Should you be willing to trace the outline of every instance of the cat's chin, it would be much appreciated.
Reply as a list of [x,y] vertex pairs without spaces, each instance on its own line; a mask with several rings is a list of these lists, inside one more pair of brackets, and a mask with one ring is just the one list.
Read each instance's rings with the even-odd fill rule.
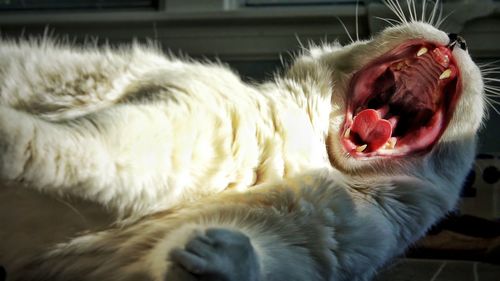
[[353,157],[357,159],[365,159],[391,157],[398,157],[423,153],[430,151],[439,140],[446,129],[451,119],[462,90],[460,70],[450,48],[433,42],[417,39],[406,42],[370,62],[353,75],[349,84],[345,116],[340,132],[340,138],[344,150]]

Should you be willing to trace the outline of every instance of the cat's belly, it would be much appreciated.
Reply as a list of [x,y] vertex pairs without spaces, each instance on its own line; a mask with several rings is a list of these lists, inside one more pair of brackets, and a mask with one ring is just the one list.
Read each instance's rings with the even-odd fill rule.
[[[164,162],[168,163],[165,169],[168,173],[167,183],[161,183],[156,186],[167,186],[158,196],[164,196],[163,203],[159,202],[160,209],[168,208],[182,201],[192,202],[207,196],[227,190],[244,191],[256,185],[291,177],[307,170],[330,167],[325,142],[326,132],[315,130],[308,115],[300,108],[286,99],[278,99],[257,108],[239,104],[232,109],[206,110],[201,106],[188,114],[177,114],[169,120],[171,136],[166,138],[171,148],[165,155],[170,155]],[[157,165],[146,164],[134,165],[144,170],[141,174],[149,171],[158,170]],[[145,145],[143,151],[150,150],[151,145]],[[128,139],[125,135],[120,139]]]
[[35,253],[40,250],[55,244],[68,241],[78,233],[90,230],[98,230],[112,222],[112,216],[106,213],[104,209],[98,205],[77,200],[61,199],[41,194],[37,192],[15,184],[1,183],[0,187],[0,264],[8,268],[14,258],[26,257]]

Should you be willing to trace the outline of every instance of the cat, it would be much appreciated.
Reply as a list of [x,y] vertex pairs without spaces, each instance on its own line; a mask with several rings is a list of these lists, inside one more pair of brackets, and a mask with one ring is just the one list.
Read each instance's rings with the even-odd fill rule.
[[461,187],[474,159],[476,148],[476,135],[483,119],[485,108],[484,86],[480,70],[468,55],[466,41],[456,34],[448,34],[434,27],[435,7],[429,21],[404,18],[399,7],[391,1],[385,1],[400,17],[401,23],[385,29],[369,40],[353,42],[344,46],[337,43],[312,46],[296,57],[283,75],[259,85],[247,84],[225,66],[166,56],[153,47],[134,45],[117,49],[67,46],[48,40],[11,42],[5,40],[0,46],[0,177],[5,183],[18,183],[14,190],[80,199],[98,204],[114,217],[115,223],[9,262],[6,267],[8,280],[233,280],[246,281],[303,280],[369,280],[387,261],[401,254],[433,224],[456,206]]

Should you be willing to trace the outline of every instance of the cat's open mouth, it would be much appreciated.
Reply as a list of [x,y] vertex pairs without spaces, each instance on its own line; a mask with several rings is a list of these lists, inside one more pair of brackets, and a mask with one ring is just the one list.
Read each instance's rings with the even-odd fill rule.
[[429,151],[442,135],[450,120],[461,91],[460,73],[449,47],[421,40],[412,40],[405,43],[372,61],[355,74],[350,82],[345,121],[340,135],[344,147],[348,153],[357,158],[367,158],[375,156],[400,156],[422,152]]

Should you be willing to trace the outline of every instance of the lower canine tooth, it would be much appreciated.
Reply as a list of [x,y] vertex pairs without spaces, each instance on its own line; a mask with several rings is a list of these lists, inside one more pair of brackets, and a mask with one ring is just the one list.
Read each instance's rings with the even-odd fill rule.
[[439,79],[442,80],[450,77],[451,75],[451,71],[450,69],[446,69],[440,76]]
[[417,57],[419,57],[423,55],[428,52],[428,49],[426,47],[422,47],[417,53]]
[[396,145],[397,141],[398,140],[394,137],[391,137],[387,142],[385,145],[385,148],[388,149],[394,149]]
[[356,151],[358,152],[362,152],[367,148],[367,144],[366,144],[356,147]]

